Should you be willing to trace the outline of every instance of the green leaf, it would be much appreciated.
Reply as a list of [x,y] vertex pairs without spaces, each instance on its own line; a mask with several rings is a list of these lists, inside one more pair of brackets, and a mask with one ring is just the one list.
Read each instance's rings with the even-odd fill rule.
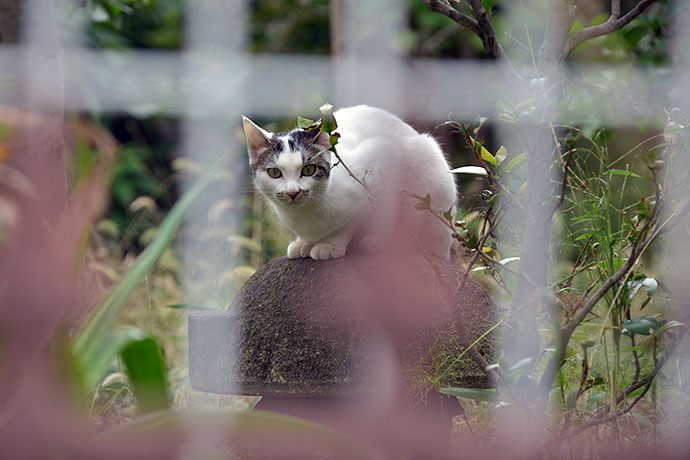
[[466,166],[457,168],[451,170],[450,173],[457,174],[470,174],[487,176],[488,174],[486,170],[482,167],[476,166]]
[[482,5],[488,13],[491,13],[492,8],[502,1],[500,0],[482,0]]
[[626,348],[622,348],[620,351],[620,353],[629,353],[634,351],[637,352],[643,352],[645,351],[645,347],[641,345],[639,345],[635,346]]
[[532,103],[532,106],[534,102],[534,98],[529,98],[527,99],[522,101],[515,105],[514,109],[515,111],[519,111],[523,109],[524,108],[530,108]]
[[454,387],[445,387],[438,390],[442,394],[480,401],[489,402],[495,402],[497,399],[496,391],[492,389],[473,389]]
[[470,137],[470,141],[475,149],[479,148],[480,155],[483,160],[494,166],[497,166],[497,161],[495,157],[480,143],[474,139],[475,138]]
[[626,395],[624,396],[627,398],[633,398],[641,394],[645,389],[644,387],[640,387]]
[[159,345],[153,338],[148,337],[141,340],[134,341],[125,346],[121,353],[122,359],[135,395],[142,411],[147,412],[169,408],[168,386],[167,382],[166,367]]
[[596,343],[596,341],[595,340],[590,338],[591,339],[587,339],[582,342],[583,347],[588,348],[589,348],[595,345]]
[[630,412],[635,418],[638,421],[649,430],[654,430],[654,425],[647,416],[634,412]]
[[640,178],[641,176],[632,172],[624,170],[616,169],[611,169],[607,171],[606,170],[605,174],[612,175],[616,175],[627,176],[636,178]]
[[431,198],[429,194],[428,194],[423,197],[424,198],[414,195],[412,195],[416,198],[421,201],[414,205],[414,208],[418,210],[431,210]]
[[564,358],[566,360],[573,356],[575,356],[578,352],[578,350],[574,348],[568,348],[565,353]]
[[500,254],[496,249],[489,247],[484,247],[481,249],[483,253],[492,258],[500,262],[501,258]]
[[655,314],[653,315],[646,315],[641,317],[623,321],[621,325],[623,327],[622,334],[629,336],[633,334],[644,335],[650,335],[659,331],[663,324],[656,319],[659,315]]
[[313,120],[299,116],[297,118],[297,125],[299,128],[306,129],[310,129],[318,127],[318,123]]
[[89,354],[89,360],[85,360],[81,357],[75,354],[75,362],[81,374],[83,384],[86,391],[90,391],[94,390],[114,360],[126,346],[135,341],[140,340],[145,337],[145,333],[140,329],[128,327],[114,330],[110,332],[102,343],[98,353]]
[[464,246],[470,249],[476,249],[478,245],[478,239],[476,235],[472,235],[464,244]]
[[517,166],[524,161],[526,157],[526,153],[521,153],[511,160],[507,165],[504,171],[506,173],[510,172],[513,168]]
[[502,145],[497,151],[495,156],[498,164],[500,165],[506,158],[508,153],[506,148]]
[[521,120],[507,113],[503,112],[502,112],[497,115],[497,118],[505,122],[510,123],[517,123]]
[[322,105],[319,109],[322,114],[321,130],[322,130],[330,134],[337,129],[337,124],[332,112],[334,106],[326,102],[326,104]]
[[515,262],[520,260],[520,257],[512,256],[514,257],[508,257],[502,260],[501,259],[501,264],[504,265],[509,264],[507,263]]
[[588,407],[590,407],[594,406],[597,402],[603,398],[608,397],[608,392],[603,391],[605,392],[601,392],[597,393],[590,398],[587,403]]
[[662,333],[674,328],[683,326],[686,324],[673,320],[663,324],[662,328],[660,329],[659,333]]

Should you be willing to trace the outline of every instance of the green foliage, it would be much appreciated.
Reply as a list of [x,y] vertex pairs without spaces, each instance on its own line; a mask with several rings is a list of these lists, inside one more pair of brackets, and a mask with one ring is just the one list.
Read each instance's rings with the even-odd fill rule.
[[[670,53],[667,32],[672,23],[673,19],[670,2],[657,2],[644,13],[618,31],[589,42],[586,42],[573,53],[573,59],[599,60],[625,62],[635,62],[642,65],[658,66],[668,64],[670,60]],[[573,32],[588,26],[604,23],[608,17],[601,13],[588,21],[584,18],[578,17],[573,27]]]
[[317,54],[328,54],[330,41],[329,32],[329,2],[325,0],[254,0],[251,27],[252,40],[250,49],[255,52]]
[[483,54],[483,47],[480,40],[474,34],[463,28],[447,17],[431,10],[419,0],[407,0],[407,5],[409,12],[409,24],[410,28],[407,34],[405,44],[410,55],[428,57],[472,57],[481,58]]
[[179,0],[88,0],[87,11],[90,17],[89,37],[92,44],[99,47],[117,49],[138,48],[181,49],[182,35],[183,3]]
[[[549,395],[549,416],[553,424],[562,424],[563,434],[576,433],[578,424],[596,423],[611,410],[622,418],[630,410],[625,404],[636,405],[644,397],[658,372],[659,356],[670,351],[685,325],[669,319],[664,296],[658,292],[663,283],[650,266],[657,230],[663,221],[662,201],[671,185],[667,169],[684,147],[686,133],[678,131],[673,144],[661,142],[657,133],[647,137],[640,133],[569,126],[547,126],[560,152],[551,158],[553,170],[566,172],[552,188],[553,196],[544,205],[555,209],[555,222],[562,231],[560,239],[554,242],[551,264],[558,269],[548,285],[554,308],[546,301],[543,308],[555,310],[537,318],[543,338],[540,357],[511,364],[503,362],[489,367],[500,374],[498,409],[517,400],[537,398],[545,381],[547,366],[561,352],[564,360],[556,364],[559,373]],[[482,204],[474,209],[458,211],[465,216],[455,221],[444,215],[470,257],[470,263],[480,265],[471,270],[506,292],[506,300],[512,299],[519,273],[506,267],[504,261],[519,261],[517,249],[509,236],[521,232],[511,215],[512,209],[519,208],[528,176],[522,166],[537,154],[529,151],[514,156],[503,147],[494,150],[476,136],[480,127],[456,122],[455,130],[473,151],[478,166],[467,166],[451,171],[460,174],[473,174],[485,181]],[[496,118],[510,126],[519,125],[532,116],[528,101],[504,108]],[[443,388],[441,393],[493,403],[495,395],[476,394],[464,388]],[[604,295],[593,304],[591,313],[577,320],[589,298],[605,286]],[[637,414],[653,427],[659,422],[653,415],[641,409]],[[433,211],[421,197],[417,197],[419,210]],[[495,238],[496,222],[500,222],[501,242]],[[639,383],[646,378],[650,383],[646,388]],[[497,249],[503,253],[511,257],[501,258]],[[624,273],[620,278],[613,278],[615,273]],[[572,333],[563,334],[573,324]]]

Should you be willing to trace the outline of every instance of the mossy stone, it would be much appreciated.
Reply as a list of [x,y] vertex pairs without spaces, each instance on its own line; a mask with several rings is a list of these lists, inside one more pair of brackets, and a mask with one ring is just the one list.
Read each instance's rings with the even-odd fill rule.
[[[424,258],[382,262],[380,258],[362,255],[349,255],[344,258],[326,261],[277,259],[260,268],[247,282],[226,311],[193,313],[189,316],[190,377],[193,388],[218,393],[281,396],[340,396],[366,391],[371,375],[372,336],[389,335],[400,360],[398,368],[407,385],[423,387],[432,384],[485,388],[490,385],[485,373],[468,355],[454,362],[464,349],[454,324],[460,324],[470,344],[497,322],[497,310],[489,296],[470,278],[458,292],[461,273],[454,263],[434,258],[433,266]],[[493,331],[478,344],[479,351],[490,364],[498,357],[497,331]]]

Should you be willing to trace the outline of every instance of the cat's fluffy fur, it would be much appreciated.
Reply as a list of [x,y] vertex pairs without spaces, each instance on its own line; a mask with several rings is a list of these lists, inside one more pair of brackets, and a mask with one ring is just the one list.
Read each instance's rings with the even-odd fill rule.
[[255,185],[268,199],[280,219],[297,237],[288,247],[288,258],[307,257],[325,259],[343,257],[355,231],[363,226],[373,235],[363,240],[370,246],[384,240],[404,222],[406,230],[433,255],[449,258],[452,238],[450,229],[428,211],[413,209],[418,200],[408,195],[431,196],[431,208],[443,211],[453,208],[456,197],[456,187],[443,153],[436,141],[428,135],[419,133],[397,117],[380,109],[361,105],[342,109],[334,113],[340,138],[336,148],[343,161],[359,179],[363,180],[374,193],[370,195],[365,188],[354,180],[331,152],[323,150],[330,146],[327,134],[316,130],[295,129],[289,132],[269,133],[244,117],[244,127]]

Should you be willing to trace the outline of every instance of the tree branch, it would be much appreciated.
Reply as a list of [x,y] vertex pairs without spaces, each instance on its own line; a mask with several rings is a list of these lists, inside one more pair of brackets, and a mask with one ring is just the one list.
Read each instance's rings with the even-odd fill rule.
[[562,54],[568,40],[568,35],[573,23],[575,19],[575,7],[568,4],[568,0],[553,0],[550,4],[547,14],[545,33],[543,41],[539,51],[539,68],[542,70],[552,70],[561,59]]
[[568,39],[561,58],[563,60],[582,43],[588,40],[611,33],[621,28],[638,16],[657,0],[642,0],[637,3],[635,7],[622,17],[620,16],[621,10],[620,0],[612,0],[612,13],[608,20],[602,24],[586,28],[578,32]]
[[450,18],[460,25],[470,30],[480,36],[481,30],[479,24],[475,19],[461,13],[450,5],[447,0],[421,0],[424,4],[434,11],[441,13]]
[[522,80],[522,76],[517,72],[510,62],[504,50],[497,39],[490,16],[482,5],[481,0],[470,0],[470,6],[474,17],[463,14],[451,6],[448,0],[420,0],[427,6],[434,11],[441,13],[450,18],[460,25],[471,31],[479,37],[482,42],[486,55],[491,59],[496,61],[501,69],[518,80]]
[[478,34],[484,46],[485,51],[490,59],[507,59],[501,46],[496,37],[491,20],[482,4],[481,0],[470,0],[471,7],[479,26],[480,31]]

